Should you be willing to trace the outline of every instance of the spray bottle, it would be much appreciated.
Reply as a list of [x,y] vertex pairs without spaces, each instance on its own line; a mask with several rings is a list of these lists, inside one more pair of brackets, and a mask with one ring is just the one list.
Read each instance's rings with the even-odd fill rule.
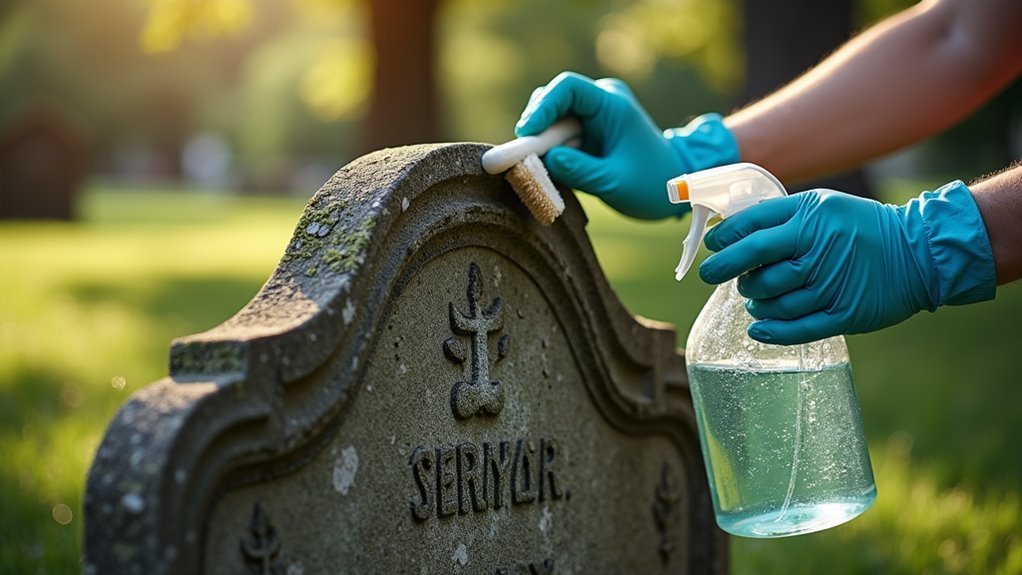
[[[844,338],[839,336],[793,347],[765,344],[749,338],[746,330],[751,321],[734,279],[718,287],[698,315],[686,343],[686,361],[700,439],[718,525],[730,534],[761,538],[789,536],[814,532],[844,523],[865,511],[875,499],[876,490]],[[668,193],[671,203],[689,202],[692,207],[692,223],[676,273],[679,282],[691,266],[707,223],[718,217],[723,219],[765,200],[786,195],[783,185],[768,171],[754,164],[738,163],[684,175],[668,181]]]

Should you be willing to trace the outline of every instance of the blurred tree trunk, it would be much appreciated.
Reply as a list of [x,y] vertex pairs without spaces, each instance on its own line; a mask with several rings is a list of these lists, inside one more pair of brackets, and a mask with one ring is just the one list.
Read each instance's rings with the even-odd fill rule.
[[369,0],[372,39],[375,50],[375,84],[371,100],[365,144],[369,150],[392,146],[436,141],[438,136],[437,103],[435,76],[435,43],[434,27],[438,8],[443,0]]
[[[764,97],[802,74],[849,39],[853,24],[853,0],[836,0],[825,2],[810,0],[744,0],[744,34],[746,58],[746,74],[745,101],[752,101]],[[818,180],[799,184],[798,189],[814,187],[828,187],[862,196],[874,197],[862,169]]]
[[147,168],[149,172],[148,176],[173,181],[181,181],[183,177],[182,152],[189,133],[194,115],[192,104],[183,90],[165,86],[160,88],[146,98],[141,105],[139,123],[150,135],[150,141],[156,154],[156,162]]

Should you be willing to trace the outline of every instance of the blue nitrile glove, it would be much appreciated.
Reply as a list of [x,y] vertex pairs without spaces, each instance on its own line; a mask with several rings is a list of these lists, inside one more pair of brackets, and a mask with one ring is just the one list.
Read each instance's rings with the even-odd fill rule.
[[996,279],[993,256],[985,226],[970,191],[958,180],[900,206],[887,205],[830,190],[814,190],[763,202],[728,218],[707,233],[704,245],[717,253],[707,258],[698,269],[701,277],[709,283],[720,283],[739,275],[738,290],[749,300],[745,306],[756,320],[748,329],[749,336],[764,343],[787,344],[804,343],[835,335],[871,332],[902,321],[921,310],[934,311],[939,305],[960,305],[994,298]]
[[682,174],[738,161],[737,142],[717,114],[707,114],[695,119],[684,128],[661,131],[641,106],[628,86],[620,80],[609,78],[594,80],[578,74],[564,71],[547,85],[536,90],[515,129],[518,137],[540,133],[561,117],[575,114],[583,125],[582,150],[565,147],[554,147],[542,158],[553,179],[558,183],[595,195],[620,213],[640,219],[661,219],[672,215],[679,216],[688,211],[688,205],[670,204],[665,191],[665,181]]

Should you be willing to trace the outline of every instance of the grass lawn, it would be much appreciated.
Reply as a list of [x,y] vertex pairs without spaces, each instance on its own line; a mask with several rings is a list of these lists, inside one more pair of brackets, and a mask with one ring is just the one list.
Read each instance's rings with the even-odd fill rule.
[[[304,205],[304,200],[230,197],[169,190],[126,190],[96,185],[85,195],[81,223],[0,223],[0,495],[0,573],[67,573],[79,571],[82,480],[107,422],[130,393],[165,375],[169,341],[174,337],[204,330],[228,318],[253,296],[279,259]],[[847,338],[880,495],[873,509],[849,524],[818,534],[773,541],[732,538],[733,573],[1022,573],[1022,452],[1015,443],[1022,435],[1022,379],[1012,357],[1021,351],[1022,289],[1002,288],[994,302],[920,315],[884,332]],[[680,344],[711,289],[692,275],[679,285],[672,278],[686,222],[638,223],[612,214],[599,203],[583,197],[597,254],[620,297],[634,313],[676,324]],[[893,183],[885,193],[899,200],[917,185]]]

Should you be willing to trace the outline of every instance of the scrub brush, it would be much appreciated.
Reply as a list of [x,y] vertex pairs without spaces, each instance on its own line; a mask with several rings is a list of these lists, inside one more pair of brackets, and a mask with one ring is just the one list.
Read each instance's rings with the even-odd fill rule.
[[577,145],[581,132],[581,125],[575,117],[568,117],[557,122],[538,135],[522,137],[494,147],[482,155],[482,166],[486,172],[495,175],[506,171],[505,177],[524,204],[538,221],[544,226],[548,226],[563,212],[565,205],[563,199],[551,179],[539,156],[545,154],[550,148],[561,145]]

